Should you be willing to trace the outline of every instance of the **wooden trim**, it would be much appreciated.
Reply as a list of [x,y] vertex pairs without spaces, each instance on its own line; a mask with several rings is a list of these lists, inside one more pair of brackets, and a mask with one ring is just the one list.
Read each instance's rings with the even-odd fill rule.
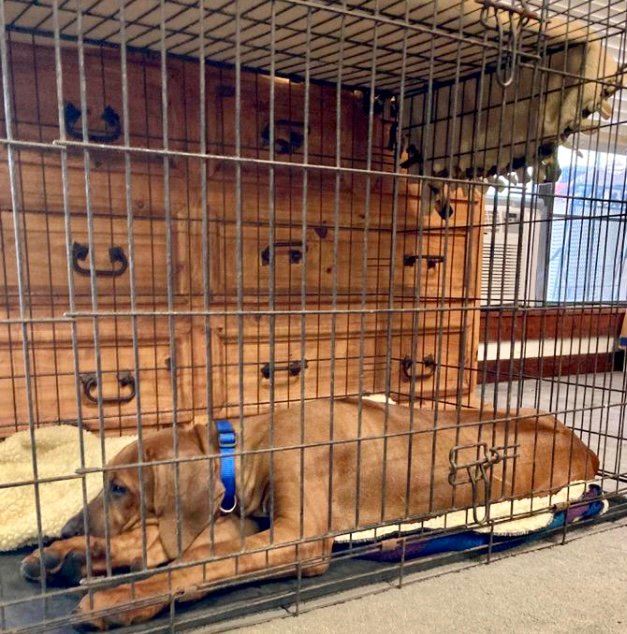
[[613,335],[618,337],[625,313],[624,308],[615,307],[585,308],[562,308],[535,309],[519,311],[506,310],[497,312],[483,309],[481,313],[480,340],[484,342],[511,341],[513,332],[514,341],[551,339],[564,339]]
[[[510,310],[497,312],[483,309],[481,313],[480,338],[482,342],[516,341],[552,339],[569,339],[603,337],[613,336],[618,338],[625,313],[624,308],[614,307],[575,307],[535,309],[514,312]],[[571,374],[578,374],[610,371],[618,367],[616,353],[604,352],[597,354],[591,354],[538,357],[522,359],[507,359],[484,361],[478,362],[478,383],[490,383],[509,380],[511,375],[515,381],[519,378],[543,378],[565,376]]]
[[604,353],[598,355],[594,354],[570,356],[518,359],[482,362],[478,363],[479,371],[478,381],[482,384],[485,374],[485,383],[491,383],[510,380],[510,376],[515,381],[521,378],[543,378],[612,371],[617,368],[618,355],[614,353]]

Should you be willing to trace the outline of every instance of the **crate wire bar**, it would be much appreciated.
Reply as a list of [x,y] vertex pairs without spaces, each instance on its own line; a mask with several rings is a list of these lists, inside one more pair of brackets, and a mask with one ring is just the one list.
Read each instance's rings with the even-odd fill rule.
[[[137,582],[150,576],[147,470],[173,467],[177,550],[183,553],[182,499],[189,464],[210,475],[203,485],[213,491],[215,457],[188,458],[179,449],[179,433],[191,420],[208,422],[206,444],[211,445],[211,423],[224,417],[237,423],[241,444],[252,432],[247,417],[267,413],[269,422],[269,480],[275,473],[274,417],[288,405],[300,411],[300,478],[305,476],[305,449],[328,445],[328,521],[323,538],[340,537],[332,522],[333,456],[348,441],[334,437],[335,399],[357,399],[360,466],[364,396],[380,395],[409,407],[409,437],[424,434],[414,427],[417,408],[433,412],[434,430],[447,430],[448,413],[476,409],[478,439],[485,425],[522,419],[529,406],[552,414],[574,431],[600,458],[598,481],[609,506],[602,523],[622,516],[626,508],[625,376],[615,339],[627,306],[625,271],[625,104],[621,90],[627,14],[624,2],[579,1],[247,0],[95,0],[91,2],[0,0],[0,55],[3,101],[0,131],[0,220],[2,313],[0,321],[0,438],[28,434],[30,475],[0,483],[0,492],[33,491],[35,512],[32,547],[44,548],[48,485],[76,481],[84,507],[93,495],[89,477],[106,487],[111,438],[134,434],[142,457],[147,437],[156,430],[171,429],[173,458],[137,461],[141,541],[137,564],[130,572],[113,569],[107,521],[113,511],[104,495],[104,568],[97,574],[89,547],[85,551],[87,573],[78,588],[47,585],[44,563],[40,565],[41,587],[15,586],[20,558],[0,553],[0,628],[4,631],[54,631],[79,622],[71,606],[114,582]],[[213,586],[230,592],[183,611],[171,594],[168,609],[140,631],[174,631],[205,625],[226,630],[242,614],[264,619],[263,610],[282,607],[286,616],[308,610],[316,597],[333,604],[340,590],[383,578],[396,587],[497,558],[493,540],[499,522],[546,513],[540,504],[521,513],[503,492],[510,514],[490,523],[489,545],[409,560],[404,551],[430,537],[458,535],[483,522],[476,502],[461,522],[401,538],[402,556],[395,564],[358,559],[381,552],[381,543],[353,543],[333,553],[333,575],[307,578],[307,560],[301,560],[290,585],[273,583],[277,569],[236,577]],[[404,517],[389,520],[383,479],[378,523],[360,519],[361,469],[357,468],[354,502],[355,527],[376,530],[406,520],[423,524],[435,519],[435,440],[430,468],[429,513],[412,517],[408,495],[416,475],[408,465]],[[47,477],[37,434],[60,425],[76,427],[75,471]],[[305,402],[329,399],[329,442],[312,443],[305,436]],[[303,554],[315,539],[306,534],[301,487],[299,534],[287,543]],[[389,405],[384,402],[383,473],[395,434],[387,429]],[[549,109],[556,108],[556,137],[549,146],[544,137]],[[86,438],[97,438],[98,465],[88,462]],[[244,581],[266,582],[258,595],[236,586]],[[595,111],[567,121],[563,103],[579,114],[593,102]],[[165,568],[170,574],[198,563],[177,559]],[[566,523],[552,531],[564,542],[576,531]],[[272,518],[277,500],[270,485],[266,509]],[[238,530],[243,547],[246,520],[241,516]],[[268,560],[276,540],[271,521]],[[214,547],[208,562],[224,559]]]

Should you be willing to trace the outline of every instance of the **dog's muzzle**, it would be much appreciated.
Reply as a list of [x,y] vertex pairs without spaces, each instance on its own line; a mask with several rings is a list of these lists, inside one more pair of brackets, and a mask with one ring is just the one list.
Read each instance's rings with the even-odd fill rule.
[[85,534],[84,527],[84,521],[83,514],[84,513],[80,512],[74,516],[66,523],[62,529],[61,534],[61,538],[66,539],[77,536]]

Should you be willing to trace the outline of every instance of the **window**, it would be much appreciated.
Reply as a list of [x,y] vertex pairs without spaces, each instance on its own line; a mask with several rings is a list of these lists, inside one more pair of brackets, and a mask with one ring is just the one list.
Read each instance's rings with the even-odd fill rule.
[[542,279],[538,277],[539,270],[538,263],[542,254],[541,241],[543,234],[543,220],[546,216],[544,202],[538,195],[536,187],[529,184],[525,187],[508,185],[500,191],[492,187],[487,190],[484,200],[483,250],[482,281],[482,305],[506,305],[516,303],[532,304],[542,300],[541,284]]
[[540,305],[544,304],[627,301],[627,157],[611,153],[588,151],[577,152],[560,147],[559,158],[562,172],[558,183],[533,186],[507,186],[501,192],[491,187],[486,191],[483,248],[482,303],[491,305],[512,304]]
[[627,210],[625,197],[627,157],[603,152],[583,151],[579,155],[565,148],[560,148],[559,157],[562,173],[560,179],[555,185],[555,193],[552,204],[546,285],[546,298],[548,302],[599,302],[623,300],[627,299],[627,273],[625,269],[627,252],[626,230]]

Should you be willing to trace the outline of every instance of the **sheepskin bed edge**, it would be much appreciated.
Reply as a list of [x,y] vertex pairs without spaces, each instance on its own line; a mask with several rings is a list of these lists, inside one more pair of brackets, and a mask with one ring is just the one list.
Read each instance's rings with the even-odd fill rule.
[[[15,485],[0,489],[0,551],[8,551],[28,545],[37,543],[37,520],[34,484],[17,486],[16,484],[34,479],[30,432],[26,430],[15,433],[0,444],[0,485]],[[57,425],[35,429],[35,442],[38,474],[38,479],[53,478],[75,475],[76,469],[80,468],[80,433],[77,427],[69,425]],[[41,483],[39,489],[42,534],[51,538],[59,537],[64,523],[82,508],[83,498],[81,477],[67,480]],[[86,467],[101,467],[101,441],[97,433],[82,431]],[[105,437],[105,461],[109,461],[127,445],[135,440],[137,436]],[[85,476],[88,501],[96,496],[102,487],[102,473],[94,473]]]

